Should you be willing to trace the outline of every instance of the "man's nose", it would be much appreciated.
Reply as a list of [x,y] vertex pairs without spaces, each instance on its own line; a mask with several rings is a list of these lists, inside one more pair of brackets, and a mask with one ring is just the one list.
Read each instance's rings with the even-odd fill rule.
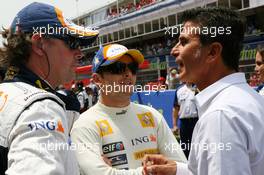
[[78,60],[82,59],[84,56],[84,55],[80,49],[79,48],[75,50],[75,58]]
[[176,58],[178,57],[179,53],[178,44],[176,44],[172,49],[170,54]]
[[125,72],[123,74],[126,78],[132,76],[132,71],[127,67],[126,66]]

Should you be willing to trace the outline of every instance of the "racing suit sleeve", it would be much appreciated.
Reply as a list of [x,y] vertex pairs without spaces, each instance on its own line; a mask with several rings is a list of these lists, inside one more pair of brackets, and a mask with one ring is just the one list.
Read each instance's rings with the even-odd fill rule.
[[159,115],[158,120],[158,126],[157,130],[158,136],[157,135],[158,141],[158,146],[160,153],[161,154],[172,160],[174,160],[178,162],[186,163],[187,161],[187,160],[180,146],[172,132],[167,124],[167,123],[162,115],[157,111],[155,111],[155,115]]
[[134,169],[124,170],[126,169],[117,169],[110,166],[105,163],[101,155],[100,147],[102,143],[101,144],[101,139],[97,132],[91,128],[93,127],[91,126],[83,126],[82,120],[80,120],[81,118],[74,124],[71,134],[73,143],[76,147],[77,148],[75,153],[79,164],[81,174],[84,175],[92,175],[90,174],[99,175],[142,175],[142,172],[143,168],[141,167]]
[[73,161],[74,157],[73,153],[68,152],[68,133],[69,135],[65,112],[62,107],[55,102],[49,99],[36,102],[22,112],[11,132],[8,138],[9,143],[8,162],[8,168],[5,174],[20,175],[28,175],[32,174],[45,175],[73,174],[75,175],[79,174],[77,163]]

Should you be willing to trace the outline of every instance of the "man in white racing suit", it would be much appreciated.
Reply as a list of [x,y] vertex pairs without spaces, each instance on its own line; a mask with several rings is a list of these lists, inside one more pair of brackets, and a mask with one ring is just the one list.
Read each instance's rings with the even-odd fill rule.
[[[97,31],[85,29],[75,25],[68,20],[64,18],[62,12],[55,7],[46,4],[34,2],[30,4],[21,10],[16,16],[12,23],[11,28],[3,32],[3,37],[8,41],[0,51],[0,60],[1,66],[7,67],[6,75],[3,83],[0,83],[0,174],[12,174],[29,175],[33,174],[52,175],[79,175],[79,170],[75,156],[71,151],[69,133],[74,119],[67,114],[70,110],[76,111],[77,108],[71,108],[63,96],[56,94],[55,88],[73,79],[75,74],[75,67],[78,61],[83,55],[78,47],[85,46],[93,42],[98,35]],[[73,31],[78,29],[73,36]]]
[[[100,88],[100,96],[97,104],[82,114],[78,120],[74,124],[71,134],[73,143],[83,149],[77,149],[76,153],[81,173],[87,175],[142,175],[142,170],[141,161],[145,154],[161,154],[170,157],[170,159],[182,162],[187,161],[177,141],[168,126],[163,116],[156,110],[150,107],[131,102],[130,99],[136,80],[136,74],[139,64],[144,61],[143,55],[137,50],[133,49],[129,50],[124,46],[117,44],[112,44],[101,48],[94,57],[93,64],[93,79]],[[106,156],[111,163],[111,167],[105,162]]]

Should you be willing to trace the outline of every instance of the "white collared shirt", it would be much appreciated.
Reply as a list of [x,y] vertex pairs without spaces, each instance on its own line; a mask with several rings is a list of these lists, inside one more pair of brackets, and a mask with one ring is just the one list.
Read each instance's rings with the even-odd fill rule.
[[[243,73],[235,73],[225,77],[211,85],[199,93],[196,97],[198,110],[199,120],[196,125],[193,133],[192,146],[189,157],[188,168],[192,173],[183,173],[183,174],[206,175],[263,175],[264,169],[264,99],[247,84]],[[183,172],[184,168],[181,163],[177,167],[177,174],[179,175]]]
[[175,105],[179,106],[180,108],[179,113],[179,117],[180,119],[189,118],[196,118],[198,117],[197,110],[195,102],[195,93],[196,92],[192,91],[186,84],[182,86],[177,90],[176,97],[176,101]]

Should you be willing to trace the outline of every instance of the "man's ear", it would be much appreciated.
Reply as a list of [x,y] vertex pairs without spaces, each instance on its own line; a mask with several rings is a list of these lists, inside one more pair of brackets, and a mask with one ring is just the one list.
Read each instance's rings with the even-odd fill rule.
[[95,84],[98,86],[102,85],[103,80],[103,76],[102,75],[97,73],[93,73],[92,76],[93,79]]
[[32,45],[32,51],[37,54],[37,55],[42,56],[44,55],[42,41],[41,36],[39,34],[35,34],[31,37]]
[[223,47],[219,42],[214,42],[208,46],[208,62],[215,62],[217,59],[223,57],[221,56]]

